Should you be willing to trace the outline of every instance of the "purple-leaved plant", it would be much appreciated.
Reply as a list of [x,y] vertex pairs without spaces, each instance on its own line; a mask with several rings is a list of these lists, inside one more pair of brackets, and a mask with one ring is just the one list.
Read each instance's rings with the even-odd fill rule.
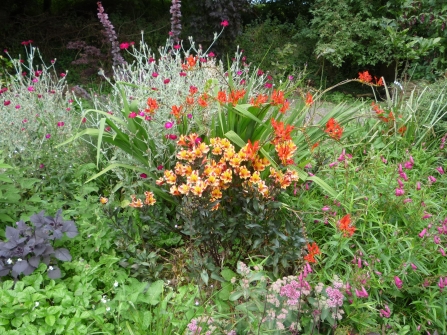
[[172,4],[170,8],[171,18],[171,30],[170,34],[175,43],[179,43],[179,36],[181,32],[182,27],[181,24],[181,10],[180,12],[181,4],[181,0],[172,0]]

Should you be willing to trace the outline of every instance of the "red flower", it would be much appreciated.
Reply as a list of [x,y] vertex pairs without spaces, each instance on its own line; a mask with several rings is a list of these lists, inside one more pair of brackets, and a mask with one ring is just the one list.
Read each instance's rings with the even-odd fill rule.
[[340,140],[343,132],[343,129],[334,118],[330,118],[326,125],[326,127],[325,132],[329,134],[329,136],[335,139]]
[[321,254],[321,253],[317,244],[315,242],[311,244],[308,243],[307,245],[308,251],[308,255],[307,255],[303,258],[308,261],[310,263],[316,263],[316,261],[314,257],[319,254]]
[[372,79],[372,77],[367,70],[363,72],[359,72],[359,80],[360,82],[368,84],[371,83]]
[[229,24],[227,20],[225,20],[221,22],[221,24],[223,27],[227,27]]
[[309,106],[313,104],[313,98],[312,94],[308,92],[306,96],[306,105]]
[[355,227],[351,225],[351,219],[350,214],[346,214],[339,222],[339,230],[343,232],[343,236],[346,237],[351,237],[354,233],[356,229]]
[[291,133],[294,129],[294,127],[290,125],[285,126],[283,122],[278,122],[272,118],[271,121],[272,127],[274,128],[275,134],[275,139],[271,143],[275,144],[289,140],[291,140]]

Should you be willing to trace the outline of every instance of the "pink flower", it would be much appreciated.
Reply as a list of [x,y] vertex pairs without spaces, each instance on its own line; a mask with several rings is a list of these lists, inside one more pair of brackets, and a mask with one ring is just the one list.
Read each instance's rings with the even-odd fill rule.
[[394,282],[396,286],[399,290],[402,288],[403,284],[402,280],[397,276],[394,277]]
[[405,198],[403,202],[404,204],[412,202],[412,199],[408,198],[406,200]]
[[266,82],[265,87],[269,89],[272,88],[273,84],[271,83],[267,83]]
[[406,161],[408,162],[405,162],[404,167],[407,169],[412,169],[413,167],[413,163],[409,162],[411,161]]
[[405,192],[404,189],[400,188],[397,188],[395,191],[395,195],[398,196],[403,196]]
[[154,78],[158,77],[158,73],[157,72],[153,72],[152,74],[152,78],[153,76]]
[[84,116],[81,121],[82,123],[86,123],[87,120]]
[[444,174],[444,171],[442,166],[440,166],[435,169],[442,175]]
[[436,178],[433,176],[429,176],[428,178],[428,182],[431,184],[436,182]]
[[181,48],[180,44],[177,44],[172,47],[176,50],[177,50]]
[[433,216],[432,215],[432,214],[425,212],[425,213],[422,218],[423,219],[427,219]]
[[208,57],[215,57],[215,54],[213,52],[209,52]]
[[413,270],[417,270],[418,267],[414,264],[412,263],[411,262],[411,266]]
[[408,181],[408,178],[405,172],[403,172],[399,174],[400,177],[404,179],[404,181]]
[[66,74],[64,73],[60,73],[60,77],[62,77],[62,78],[66,76]]
[[151,63],[155,62],[155,59],[152,57],[151,56],[148,60],[149,63]]
[[386,306],[385,304],[385,308],[380,310],[379,313],[380,311],[380,316],[382,317],[389,318],[391,314],[391,312],[387,304]]
[[356,296],[360,298],[367,298],[369,295],[365,288],[364,287],[363,285],[361,290],[356,289],[355,292]]
[[58,122],[57,123],[58,128],[59,127],[63,127],[64,126],[64,122],[60,121]]
[[174,36],[174,33],[171,31],[169,31],[168,35],[169,33],[169,36]]
[[322,209],[322,211],[326,211],[330,210],[330,207],[326,206],[325,205]]
[[177,138],[177,135],[173,134],[170,134],[169,137],[169,139],[174,140],[178,139]]
[[165,125],[165,129],[169,129],[173,127],[173,122],[166,122]]
[[137,115],[137,113],[135,112],[131,112],[128,116],[128,118],[135,118]]
[[398,167],[398,171],[399,175],[401,173],[403,173],[402,166],[402,164],[399,164]]
[[11,101],[7,100],[4,101],[4,106],[7,106],[11,104]]
[[433,241],[435,244],[440,244],[441,240],[439,236],[435,235],[437,236],[434,236]]
[[164,80],[164,84],[168,84],[170,81],[170,79],[168,78]]
[[45,137],[47,139],[49,139],[51,136],[51,134],[46,134]]
[[21,107],[19,104],[15,106],[15,109],[20,109]]
[[128,42],[125,42],[120,44],[120,49],[128,49],[130,45]]
[[291,81],[295,78],[294,77],[293,75],[289,75],[288,78],[289,81]]
[[40,164],[39,167],[41,169],[42,169],[46,166],[44,164]]
[[192,119],[193,115],[191,114],[187,114],[187,118],[190,119]]
[[421,190],[421,183],[418,181],[416,184],[416,190],[419,190],[417,191]]
[[146,179],[147,178],[147,174],[143,173],[141,173],[140,176],[141,178]]
[[261,76],[265,73],[260,69],[258,69],[257,74],[259,76]]
[[178,74],[182,77],[184,77],[188,75],[184,72],[182,71]]
[[28,121],[26,118],[22,120],[22,123],[27,123]]
[[338,165],[338,162],[332,162],[334,163],[330,163],[328,166],[331,168],[336,167],[334,166]]
[[427,229],[425,228],[417,235],[421,238],[423,238],[425,235],[427,231]]
[[32,86],[30,86],[27,88],[29,92],[33,92],[34,91],[34,87]]
[[226,27],[229,25],[229,24],[227,20],[225,20],[221,22],[221,26]]
[[399,185],[399,189],[400,187],[402,189],[404,186],[403,182],[398,178],[397,177],[397,181]]
[[35,76],[38,77],[42,74],[42,71],[38,70],[35,71]]
[[158,165],[157,168],[157,170],[162,170],[164,168],[163,165]]
[[440,248],[439,252],[443,255],[441,256],[444,256],[445,258],[446,254],[443,248]]

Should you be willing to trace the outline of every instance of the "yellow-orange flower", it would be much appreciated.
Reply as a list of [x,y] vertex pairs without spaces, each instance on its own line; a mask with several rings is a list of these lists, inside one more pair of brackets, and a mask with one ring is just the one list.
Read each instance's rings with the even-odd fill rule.
[[224,171],[220,176],[221,181],[226,184],[231,183],[232,179],[232,170],[230,169],[228,169]]
[[294,144],[292,140],[287,140],[289,141],[282,142],[275,145],[275,149],[283,165],[288,165],[293,164],[293,158],[292,160],[293,155],[297,148],[295,144]]
[[211,192],[212,199],[213,197],[215,202],[215,199],[219,199],[222,198],[222,193],[220,189],[221,188],[214,188]]
[[249,181],[254,184],[257,184],[263,180],[261,179],[259,171],[255,171],[250,178],[250,180]]
[[229,164],[234,168],[235,168],[239,167],[241,163],[241,159],[240,159],[239,155],[235,155],[229,160]]
[[184,176],[185,174],[185,166],[179,162],[177,162],[174,169],[176,175]]
[[240,178],[245,179],[246,179],[250,178],[251,174],[249,170],[245,166],[241,166],[239,172],[239,174]]
[[229,161],[235,154],[235,152],[233,148],[229,148],[224,152],[224,156],[223,158],[227,161]]
[[165,180],[168,184],[172,185],[176,183],[176,179],[177,179],[176,175],[171,171],[169,170],[165,170],[164,174]]
[[250,103],[251,104],[256,107],[260,107],[260,106],[268,101],[268,96],[266,95],[260,94],[255,98],[251,98]]
[[219,91],[217,96],[217,100],[218,100],[220,104],[225,104],[227,101],[227,96],[225,91]]
[[177,106],[173,105],[171,108],[171,114],[178,119],[180,118],[181,114],[181,113],[183,106]]
[[139,208],[143,207],[143,203],[141,199],[136,199],[136,196],[135,195],[131,195],[132,201],[129,205],[130,207]]
[[108,202],[108,198],[104,197],[100,197],[100,203],[103,204],[107,204]]
[[178,192],[184,195],[187,195],[190,189],[190,187],[186,184],[180,184],[182,185],[178,186]]
[[195,184],[195,185],[190,188],[191,193],[199,197],[201,197],[203,192],[207,186],[203,181],[200,181]]
[[257,171],[264,171],[266,166],[270,165],[270,163],[268,159],[264,157],[265,158],[260,158],[258,155],[252,165],[253,169]]
[[194,170],[187,178],[187,183],[190,185],[194,183],[196,183],[200,181],[201,179],[197,170]]
[[264,197],[268,197],[269,191],[269,190],[264,181],[260,180],[262,181],[258,182],[258,190],[263,196]]
[[162,177],[160,177],[160,178],[156,180],[156,185],[160,186],[164,184],[165,182],[164,178]]
[[213,174],[214,175],[210,175],[207,180],[208,185],[213,186],[218,186],[219,184],[219,180],[217,176]]
[[155,204],[156,202],[156,200],[154,196],[153,192],[147,191],[143,194],[145,194],[145,199],[144,204],[151,206]]
[[177,196],[181,194],[179,191],[177,186],[176,185],[172,185],[170,189],[170,194]]

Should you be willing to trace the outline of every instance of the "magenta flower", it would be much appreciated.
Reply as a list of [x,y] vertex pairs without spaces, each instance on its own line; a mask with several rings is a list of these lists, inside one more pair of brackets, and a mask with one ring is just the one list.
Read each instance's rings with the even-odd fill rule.
[[417,191],[421,190],[421,183],[418,181],[416,184],[416,190],[419,190]]
[[191,114],[187,114],[187,118],[190,119],[192,119],[193,115]]
[[330,163],[328,166],[331,168],[336,167],[334,166],[338,165],[338,162],[332,162],[334,163]]
[[268,83],[265,84],[265,87],[269,89],[272,88],[273,84],[268,82]]
[[369,295],[365,288],[364,287],[363,285],[361,290],[356,289],[355,292],[356,296],[360,298],[367,298]]
[[215,57],[215,54],[213,52],[209,52],[208,57]]
[[155,59],[152,57],[151,56],[148,60],[149,63],[151,63],[155,62]]
[[170,79],[168,78],[164,80],[164,84],[168,84],[170,81]]
[[66,74],[64,73],[60,73],[60,77],[62,77],[62,78],[66,76]]
[[408,181],[408,177],[405,172],[403,172],[399,174],[400,177],[404,179],[404,181]]
[[226,27],[229,25],[229,24],[227,20],[225,20],[221,22],[221,26]]
[[153,72],[152,75],[152,77],[156,78],[156,76],[157,78],[159,74],[157,72]]
[[169,137],[169,139],[174,140],[176,140],[178,138],[177,135],[174,134],[170,134]]
[[403,284],[402,280],[397,276],[394,277],[394,282],[396,286],[399,290],[402,288]]
[[261,76],[265,73],[260,69],[258,69],[257,74],[259,76]]
[[439,251],[442,255],[443,256],[444,256],[445,258],[446,254],[443,248],[441,247]]
[[325,205],[322,209],[322,211],[329,211],[330,209],[330,207],[326,206]]
[[444,174],[444,171],[442,166],[440,166],[435,169],[442,175]]
[[428,179],[429,183],[431,184],[436,182],[436,178],[433,176],[429,176]]
[[158,165],[157,168],[157,170],[162,170],[164,168],[163,165]]
[[172,47],[176,50],[177,50],[181,48],[180,44],[177,44]]
[[128,49],[130,45],[128,42],[124,42],[119,45],[120,49]]
[[400,187],[402,189],[404,186],[403,182],[398,178],[397,177],[397,181],[399,185],[399,189]]
[[58,128],[59,127],[63,127],[64,126],[64,122],[60,121],[58,122],[57,123]]
[[182,71],[178,74],[182,77],[184,77],[188,75],[184,72]]
[[40,164],[39,167],[41,169],[42,169],[46,166],[44,164]]
[[165,125],[165,129],[169,129],[173,127],[174,123],[173,125],[173,122],[166,122]]
[[403,203],[405,204],[408,203],[412,202],[412,199],[408,198],[404,199]]
[[425,212],[422,218],[423,219],[427,219],[433,216],[432,215],[432,214]]
[[140,176],[141,178],[146,179],[147,178],[147,174],[143,173],[141,173]]
[[417,270],[419,268],[413,263],[411,263],[411,266],[413,270]]
[[427,229],[425,228],[417,235],[421,238],[423,238],[425,235],[427,231]]
[[4,101],[4,106],[7,106],[11,104],[11,101],[7,100]]
[[34,87],[32,86],[30,86],[27,88],[29,92],[33,92],[34,91]]
[[402,164],[399,164],[398,167],[398,173],[400,173],[398,174],[403,173]]
[[395,195],[398,196],[403,196],[405,192],[404,189],[400,188],[397,188],[395,191]]
[[434,236],[433,240],[435,244],[440,244],[441,240],[439,236],[435,235],[437,236]]
[[295,78],[294,77],[293,75],[289,75],[288,78],[289,81],[291,81]]
[[46,134],[45,137],[47,139],[49,139],[51,136],[51,134]]
[[131,112],[130,114],[129,112],[128,118],[134,118],[138,115],[137,114],[136,112]]
[[391,313],[390,309],[389,309],[388,305],[385,305],[384,308],[379,311],[381,317],[388,318],[390,317]]

